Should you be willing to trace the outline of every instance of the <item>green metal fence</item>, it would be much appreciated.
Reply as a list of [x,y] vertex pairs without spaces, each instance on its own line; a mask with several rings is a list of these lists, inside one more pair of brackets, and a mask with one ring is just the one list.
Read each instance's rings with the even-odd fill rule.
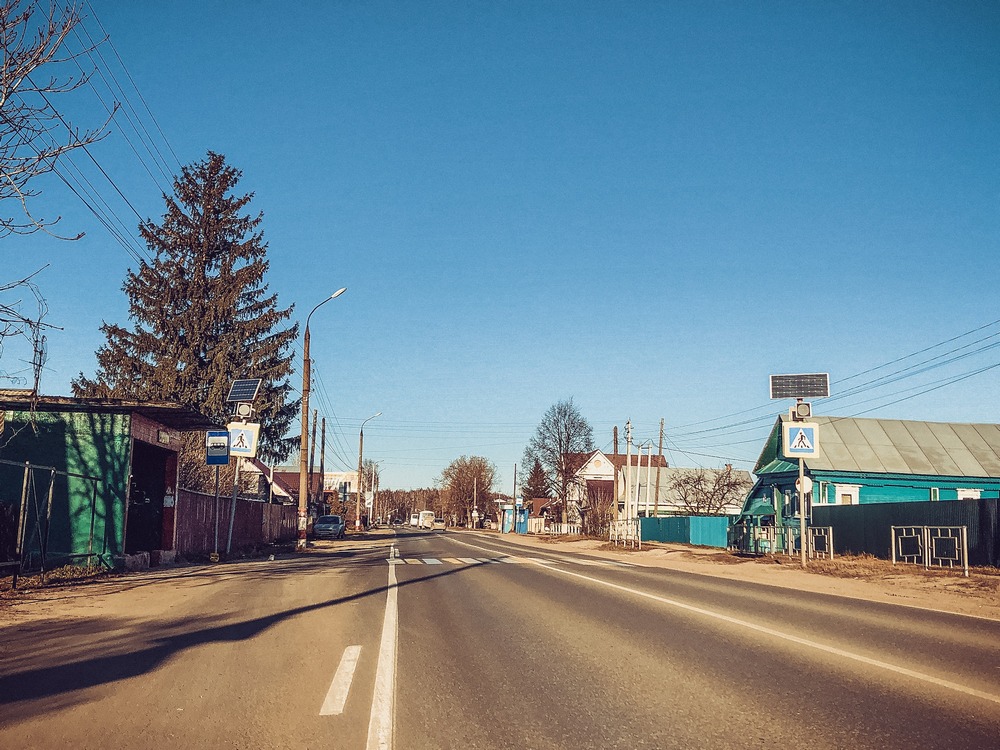
[[641,540],[646,541],[653,541],[691,544],[693,545],[726,548],[728,530],[732,516],[691,516],[679,516],[640,518]]
[[885,559],[892,559],[892,526],[968,527],[968,557],[970,566],[1000,566],[1000,525],[998,521],[998,506],[1000,502],[997,498],[981,499],[849,505],[814,505],[812,511],[812,525],[833,526],[836,553],[870,554]]

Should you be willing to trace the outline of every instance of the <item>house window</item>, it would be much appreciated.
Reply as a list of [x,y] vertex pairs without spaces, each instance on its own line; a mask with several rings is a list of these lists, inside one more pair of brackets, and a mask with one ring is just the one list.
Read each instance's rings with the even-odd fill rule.
[[961,500],[964,499],[980,499],[981,495],[981,489],[963,488],[959,488],[957,491],[957,499]]
[[935,487],[930,487],[930,501],[940,501],[940,493],[939,488]]
[[860,485],[836,484],[835,489],[836,503],[843,505],[850,505],[859,504]]
[[819,489],[818,494],[815,499],[815,504],[824,504],[828,502],[828,482],[819,482]]

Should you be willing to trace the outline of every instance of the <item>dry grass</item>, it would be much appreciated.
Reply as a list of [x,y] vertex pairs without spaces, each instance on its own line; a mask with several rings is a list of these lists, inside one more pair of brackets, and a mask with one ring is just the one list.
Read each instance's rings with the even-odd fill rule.
[[45,572],[43,583],[42,575],[36,574],[18,576],[18,587],[15,592],[12,588],[13,577],[6,577],[0,580],[0,597],[10,597],[15,596],[22,591],[66,584],[86,582],[102,579],[115,574],[102,566],[76,566],[68,565]]

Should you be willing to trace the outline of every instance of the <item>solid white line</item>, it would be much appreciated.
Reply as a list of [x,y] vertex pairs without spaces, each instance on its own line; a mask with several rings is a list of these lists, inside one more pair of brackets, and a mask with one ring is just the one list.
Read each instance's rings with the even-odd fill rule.
[[388,565],[388,592],[375,680],[375,686],[366,746],[366,750],[392,750],[393,743],[395,675],[397,652],[398,616],[396,566]]
[[321,716],[342,714],[349,692],[362,647],[358,644],[346,648],[326,696],[320,711]]
[[559,573],[672,606],[701,615],[723,621],[790,642],[888,671],[995,703],[1000,704],[1000,696],[989,693],[913,670],[854,653],[832,646],[803,638],[681,602],[580,574],[545,565],[539,566]]
[[[991,702],[1000,704],[1000,696],[989,693],[903,667],[891,664],[821,643],[796,636],[681,602],[627,587],[541,563],[536,563],[539,567],[561,574],[577,578],[712,618],[837,656],[858,662]],[[458,543],[473,548],[487,550],[487,548],[463,542]]]

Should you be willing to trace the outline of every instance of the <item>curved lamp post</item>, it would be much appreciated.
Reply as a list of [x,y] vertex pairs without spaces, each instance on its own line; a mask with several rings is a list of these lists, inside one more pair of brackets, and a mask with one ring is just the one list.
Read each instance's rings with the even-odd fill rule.
[[296,550],[300,552],[305,551],[307,545],[308,485],[307,464],[308,442],[308,418],[310,383],[310,339],[309,322],[311,317],[323,304],[338,297],[346,291],[346,287],[338,290],[315,306],[307,316],[304,333],[303,348],[303,374],[300,455],[298,511],[298,532]]
[[363,448],[363,429],[365,424],[369,421],[382,415],[382,412],[378,412],[362,422],[359,434],[359,448],[358,471],[358,489],[356,503],[355,531],[359,531],[361,527],[361,499],[363,492],[363,474],[362,470]]

